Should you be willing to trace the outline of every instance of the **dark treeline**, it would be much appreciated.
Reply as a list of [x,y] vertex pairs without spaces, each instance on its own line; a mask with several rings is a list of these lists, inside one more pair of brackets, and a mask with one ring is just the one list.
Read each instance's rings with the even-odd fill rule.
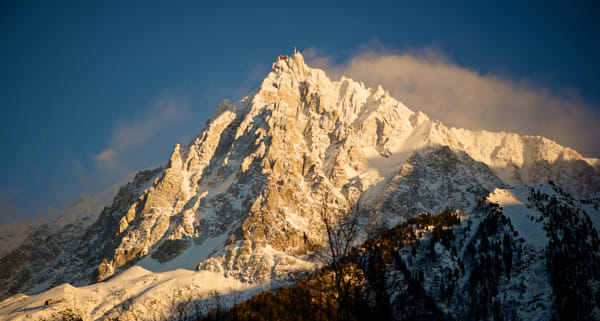
[[[545,229],[550,240],[547,250],[547,267],[550,273],[553,289],[555,295],[554,310],[555,319],[562,320],[592,320],[592,312],[595,307],[600,306],[600,260],[598,256],[600,252],[600,241],[589,217],[585,215],[580,207],[574,207],[570,196],[554,183],[549,182],[558,197],[552,196],[530,189],[529,200],[533,205],[543,216],[546,222]],[[581,202],[585,204],[598,205],[597,198]]]

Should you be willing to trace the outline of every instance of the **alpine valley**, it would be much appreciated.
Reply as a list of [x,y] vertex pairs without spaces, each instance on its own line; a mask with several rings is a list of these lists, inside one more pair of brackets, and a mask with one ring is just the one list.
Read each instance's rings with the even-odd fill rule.
[[223,101],[198,135],[186,145],[176,145],[167,164],[129,176],[125,183],[100,194],[79,199],[54,223],[34,222],[1,229],[0,240],[12,240],[0,254],[0,320],[101,320],[302,319],[487,320],[600,320],[600,159],[583,158],[578,152],[543,137],[452,128],[404,105],[381,88],[369,88],[346,77],[332,82],[322,70],[307,67],[301,53],[279,57],[258,89],[239,101]]

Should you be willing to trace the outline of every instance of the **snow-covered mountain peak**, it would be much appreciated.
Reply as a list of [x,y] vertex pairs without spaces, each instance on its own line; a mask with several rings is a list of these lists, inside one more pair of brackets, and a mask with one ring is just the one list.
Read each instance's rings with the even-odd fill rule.
[[[543,183],[552,180],[577,198],[588,197],[600,192],[599,160],[583,159],[578,153],[543,137],[450,128],[419,111],[413,111],[392,96],[382,87],[368,88],[361,83],[344,77],[337,81],[330,80],[323,70],[309,67],[299,52],[291,56],[279,56],[259,88],[239,101],[224,100],[198,135],[188,144],[176,145],[167,163],[150,171],[143,171],[119,190],[113,201],[85,231],[78,234],[57,233],[45,243],[33,238],[22,248],[4,257],[13,266],[0,270],[2,297],[18,292],[36,292],[64,282],[82,285],[108,280],[134,266],[161,272],[176,268],[191,269],[195,267],[249,283],[258,283],[268,280],[288,280],[318,265],[310,257],[326,243],[322,213],[335,213],[341,222],[352,209],[363,215],[362,236],[396,225],[422,212],[434,213],[445,209],[467,211],[473,209],[480,199],[496,189]],[[71,235],[66,248],[61,247],[64,235]],[[56,256],[56,260],[47,260],[48,252]],[[37,251],[32,244],[42,244]]]
[[282,55],[278,56],[273,64],[272,71],[278,73],[283,73],[287,72],[289,73],[298,75],[300,78],[304,78],[306,76],[306,72],[309,72],[311,68],[306,65],[303,55],[299,52],[295,52],[292,56]]

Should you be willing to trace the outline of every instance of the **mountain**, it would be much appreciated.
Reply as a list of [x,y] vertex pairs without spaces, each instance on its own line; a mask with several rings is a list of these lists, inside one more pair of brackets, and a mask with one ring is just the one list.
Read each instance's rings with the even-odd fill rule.
[[[432,240],[414,250],[406,249],[400,250],[401,261],[405,264],[409,273],[420,277],[420,284],[444,311],[458,320],[471,319],[551,320],[553,316],[558,320],[571,319],[576,320],[597,319],[600,315],[598,296],[600,292],[600,252],[598,235],[600,212],[576,200],[556,185],[538,185],[511,189],[496,189],[486,197],[489,202],[472,210],[469,218],[457,226],[447,230],[441,240],[436,243]],[[592,223],[590,217],[594,217],[596,225]]]
[[[274,314],[280,320],[335,320],[342,319],[377,320],[597,320],[600,315],[600,263],[598,230],[599,200],[579,202],[553,183],[535,186],[505,189],[497,188],[468,212],[445,210],[436,214],[424,212],[409,218],[392,228],[381,231],[351,252],[346,258],[298,281],[291,286],[286,286],[274,291],[264,291],[221,313],[219,320],[267,319]],[[337,275],[342,275],[339,291],[332,290],[331,286]],[[205,320],[215,319],[214,314],[199,318]]]
[[120,183],[114,185],[94,195],[82,195],[61,212],[57,219],[51,222],[42,219],[33,221],[19,222],[0,227],[0,239],[5,239],[0,257],[0,273],[3,277],[0,283],[0,292],[4,297],[7,293],[24,291],[27,286],[35,287],[42,286],[35,291],[43,290],[53,286],[61,284],[62,273],[60,271],[65,269],[66,262],[72,260],[73,251],[79,244],[86,231],[97,219],[106,204],[111,204],[113,197],[123,183],[131,180],[134,175],[129,175]]
[[[122,313],[144,313],[142,307],[149,301],[173,302],[184,297],[208,304],[210,291],[228,294],[228,303],[238,302],[268,284],[281,284],[295,280],[325,263],[316,259],[327,239],[323,213],[334,213],[331,223],[342,224],[352,212],[361,220],[356,245],[425,212],[434,213],[447,209],[468,215],[472,234],[486,221],[478,205],[486,197],[493,202],[499,193],[553,181],[570,199],[563,202],[581,202],[577,220],[599,222],[592,205],[600,195],[600,160],[584,158],[575,151],[543,137],[449,128],[420,112],[412,111],[380,87],[373,89],[347,78],[332,82],[322,70],[308,67],[299,52],[290,57],[280,55],[258,90],[239,101],[223,101],[198,136],[186,145],[176,145],[168,163],[151,170],[141,171],[127,184],[121,187],[110,205],[105,207],[91,224],[70,223],[53,229],[39,229],[32,233],[18,247],[0,258],[0,307],[0,315],[12,315],[22,319],[46,298],[62,295],[66,299],[43,313],[59,313],[66,301],[72,310],[95,319]],[[527,296],[553,289],[549,280],[552,268],[542,268],[545,230],[524,225],[523,240],[538,245],[533,251],[538,261],[527,263],[518,277],[525,283]],[[423,288],[437,300],[439,296],[431,289],[439,284],[441,267],[424,259],[413,268],[429,272],[421,280]],[[550,315],[552,298],[545,296],[540,312],[530,312],[541,320]],[[455,305],[466,310],[455,295],[442,310],[459,316],[468,312],[453,311]],[[498,231],[484,231],[481,237],[493,238],[511,228],[503,220]],[[480,247],[476,241],[475,250],[466,250],[467,243],[460,243],[462,263]],[[224,278],[236,292],[207,281]],[[520,222],[525,214],[505,214]],[[590,255],[597,258],[598,250],[591,245]],[[586,235],[597,235],[597,224]],[[581,223],[574,224],[573,233],[578,234]],[[461,280],[467,280],[470,272],[463,272]],[[449,266],[456,266],[458,261],[450,258]],[[482,266],[471,259],[468,264]],[[90,293],[102,294],[103,300]]]
[[2,244],[2,248],[0,248],[0,257],[2,257],[21,245],[24,240],[33,232],[40,226],[47,222],[42,218],[38,218],[31,220],[14,222],[0,227],[0,243]]

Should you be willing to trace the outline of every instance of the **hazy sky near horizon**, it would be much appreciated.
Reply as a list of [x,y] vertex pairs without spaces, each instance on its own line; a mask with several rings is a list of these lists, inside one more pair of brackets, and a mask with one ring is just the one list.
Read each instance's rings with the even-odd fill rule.
[[494,3],[475,1],[355,1],[333,2],[320,1],[224,2],[181,1],[171,4],[161,1],[1,1],[0,6],[0,140],[0,224],[40,216],[51,217],[83,193],[94,193],[118,182],[129,173],[166,162],[175,143],[187,143],[201,130],[221,99],[239,99],[258,87],[277,55],[293,53],[294,47],[305,53],[306,60],[336,76],[342,73],[371,85],[382,84],[397,99],[450,125],[493,130],[504,129],[526,134],[545,135],[590,157],[600,157],[600,131],[596,126],[600,118],[600,63],[597,57],[600,51],[600,5],[594,1],[505,1]]

